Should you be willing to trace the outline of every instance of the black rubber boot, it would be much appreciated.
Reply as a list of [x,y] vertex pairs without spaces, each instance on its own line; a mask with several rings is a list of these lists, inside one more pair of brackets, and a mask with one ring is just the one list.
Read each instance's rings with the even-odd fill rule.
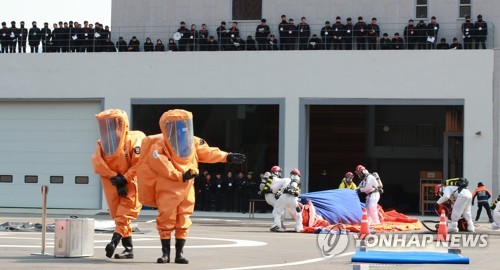
[[107,244],[105,248],[107,258],[111,258],[115,251],[116,247],[122,238],[122,236],[118,233],[114,232],[112,237],[111,242]]
[[186,240],[184,239],[176,239],[175,247],[176,251],[175,263],[182,264],[187,264],[190,262],[185,258],[183,256],[183,248],[185,244]]
[[115,254],[114,258],[117,259],[132,259],[134,258],[132,241],[132,237],[131,236],[129,237],[121,238],[122,244],[125,249],[121,254]]
[[161,239],[162,249],[162,257],[161,257],[157,259],[157,263],[169,263],[170,261],[170,246],[171,240],[169,239]]

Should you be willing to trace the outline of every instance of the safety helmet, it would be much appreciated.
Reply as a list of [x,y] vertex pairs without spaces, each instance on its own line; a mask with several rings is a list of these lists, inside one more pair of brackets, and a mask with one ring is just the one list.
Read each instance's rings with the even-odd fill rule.
[[439,184],[434,187],[434,192],[435,196],[442,196],[443,192],[442,190],[443,186],[443,184]]
[[294,168],[290,173],[290,175],[299,175],[297,176],[301,177],[301,175],[300,171],[296,168]]
[[362,165],[358,165],[356,168],[355,172],[358,176],[360,179],[364,179],[365,178],[365,174],[367,174],[367,172],[366,168]]
[[272,167],[271,170],[271,174],[278,177],[281,177],[282,170],[278,165],[277,167],[276,165]]
[[457,182],[457,186],[462,188],[466,188],[468,186],[469,182],[466,178],[459,178]]
[[348,172],[345,174],[345,178],[347,179],[351,178],[351,180],[354,176],[352,172]]

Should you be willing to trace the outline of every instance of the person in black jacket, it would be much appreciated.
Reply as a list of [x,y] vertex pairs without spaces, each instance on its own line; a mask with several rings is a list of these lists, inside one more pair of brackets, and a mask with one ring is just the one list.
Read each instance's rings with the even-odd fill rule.
[[391,41],[392,49],[397,50],[405,49],[404,48],[404,40],[400,37],[399,33],[395,33],[394,36],[394,37]]
[[322,43],[320,38],[318,38],[316,34],[313,34],[312,38],[309,40],[308,49],[309,50],[321,50],[322,48]]
[[231,212],[235,211],[236,203],[235,181],[234,179],[231,171],[228,171],[224,179],[224,183],[226,186],[226,204],[225,202],[226,207],[226,211]]
[[[93,52],[94,46],[93,47],[94,35],[94,31],[91,26],[93,25],[89,25],[88,21],[84,21],[84,25],[82,29],[79,31],[80,37],[79,36],[80,44],[80,52]],[[120,44],[116,44],[119,50],[120,52]]]
[[70,50],[70,30],[68,22],[64,22],[63,27],[61,31],[61,38],[60,40],[61,52],[69,52]]
[[126,42],[123,38],[124,37],[119,37],[118,41],[116,43],[116,47],[118,50],[118,52],[124,52],[128,51],[128,46]]
[[380,35],[380,29],[377,23],[377,19],[376,18],[372,18],[372,20],[371,24],[367,26],[367,36],[368,46],[368,50],[376,50],[377,48],[377,42]]
[[174,39],[173,38],[169,38],[168,49],[168,51],[178,51],[178,49],[177,44],[176,44]]
[[199,41],[198,42],[200,51],[207,51],[207,44],[209,36],[209,32],[206,27],[206,25],[204,22],[201,26],[201,28],[198,33],[199,35]]
[[2,28],[0,31],[0,40],[2,49],[2,53],[8,53],[8,45],[10,41],[10,32],[8,28],[6,26],[6,22],[2,22]]
[[116,52],[116,48],[113,42],[108,38],[107,38],[103,41],[102,46],[102,52]]
[[135,37],[137,36],[133,36],[130,41],[129,41],[127,50],[130,52],[139,52],[140,50],[140,41]]
[[199,39],[198,31],[196,29],[196,24],[192,24],[190,29],[187,33],[188,35],[187,46],[190,52],[191,51],[197,51],[197,42]]
[[234,51],[244,51],[246,48],[245,43],[246,42],[239,37],[241,36],[236,36],[235,38],[231,38],[231,42],[229,50]]
[[157,41],[154,48],[154,51],[159,52],[157,51],[161,51],[161,52],[165,51],[165,49],[164,44],[163,44],[161,39],[157,39]]
[[418,32],[415,26],[414,27],[414,22],[411,18],[408,22],[408,24],[404,29],[404,38],[407,44],[407,49],[415,49],[417,44],[417,38]]
[[267,24],[267,20],[263,18],[262,20],[261,18],[261,24],[260,24],[256,27],[256,31],[255,35],[258,46],[258,50],[267,50],[268,48],[268,36],[270,33],[270,29],[268,25]]
[[466,16],[465,21],[462,25],[461,28],[463,38],[464,46],[465,49],[472,49],[473,37],[474,25],[471,21],[471,20],[470,16]]
[[15,53],[16,51],[16,46],[19,35],[19,31],[17,27],[16,28],[16,23],[17,22],[13,21],[11,23],[11,28],[9,28],[10,33],[9,31],[10,42],[8,44],[10,54],[11,53]]
[[50,28],[49,29],[49,25],[46,21],[44,24],[44,26],[41,30],[42,51],[44,53],[48,52],[47,51],[47,46],[49,41],[50,41],[52,34],[52,32]]
[[420,20],[416,27],[417,34],[416,39],[416,45],[417,49],[421,50],[425,50],[426,49],[427,37],[427,26],[423,20]]
[[277,50],[279,49],[278,44],[277,46],[278,41],[272,33],[269,37],[267,44],[267,46],[266,50]]
[[215,40],[214,36],[209,36],[209,38],[206,46],[206,50],[209,51],[219,51],[219,45],[217,41]]
[[296,46],[296,42],[298,35],[296,26],[295,26],[293,18],[290,18],[288,23],[285,27],[286,31],[286,36],[284,49],[287,50],[295,50]]
[[483,21],[482,16],[483,15],[477,15],[477,20],[474,25],[474,33],[475,49],[479,49],[479,45],[481,44],[482,45],[482,49],[486,49],[486,44],[485,44],[487,37],[488,32],[487,27],[487,23]]
[[446,41],[446,38],[441,38],[440,42],[441,43],[437,44],[436,49],[445,50],[446,50],[450,49],[449,45]]
[[358,22],[355,24],[354,29],[354,35],[356,39],[357,50],[365,50],[366,48],[366,43],[367,27],[366,23],[363,21],[363,17],[359,16],[361,17],[358,17]]
[[40,42],[42,38],[42,34],[41,30],[37,27],[37,25],[36,21],[33,21],[32,24],[32,28],[29,29],[28,38],[28,43],[30,47],[30,52],[33,53],[38,53],[38,48],[40,44]]
[[224,182],[222,178],[222,174],[218,171],[215,175],[215,179],[213,179],[212,184],[212,188],[214,192],[215,206],[215,211],[221,211],[226,208],[225,207],[226,197],[226,187]]
[[352,50],[353,46],[354,28],[353,23],[352,25],[352,20],[351,18],[347,18],[346,23],[344,26],[344,31],[345,29],[344,36],[344,42],[345,50]]
[[240,31],[237,27],[238,22],[232,22],[232,24],[231,28],[230,28],[228,33],[229,35],[229,39],[235,39],[236,37],[240,37]]
[[463,49],[462,44],[461,45],[458,41],[458,38],[454,37],[453,40],[452,44],[450,44],[450,49]]
[[178,41],[179,45],[178,48],[179,51],[186,51],[186,48],[189,41],[189,30],[185,27],[185,23],[186,22],[182,21],[180,22],[180,26],[177,31],[178,32],[181,34],[181,38]]
[[326,21],[324,27],[322,27],[320,33],[321,37],[324,42],[324,48],[328,50],[332,48],[331,47],[333,42],[333,34],[334,34],[329,21]]
[[256,43],[252,36],[250,34],[248,37],[247,35],[247,39],[245,43],[245,50],[249,51],[253,51],[257,50]]
[[149,37],[147,37],[146,41],[143,46],[144,46],[144,52],[153,52],[154,50],[154,45]]
[[[226,22],[224,21],[222,21],[220,25],[216,30],[218,37],[218,44],[220,44],[220,50],[225,50],[227,45],[229,42],[229,32],[226,28]],[[213,51],[213,48],[212,49]]]
[[286,27],[288,23],[287,23],[286,19],[286,15],[281,15],[281,22],[280,22],[278,27],[279,29],[278,33],[279,35],[279,44],[280,42],[279,48],[280,50],[284,50],[285,49],[285,45],[287,42],[287,31]]
[[427,49],[435,49],[436,44],[440,25],[436,22],[436,17],[434,16],[431,17],[431,21],[427,26]]
[[341,18],[342,17],[338,16],[336,18],[336,23],[332,26],[333,32],[333,49],[336,50],[342,50],[343,48],[344,37],[345,33],[344,26],[341,22]]
[[21,21],[20,23],[20,27],[18,30],[18,52],[21,53],[26,53],[26,45],[28,37],[28,29],[25,28],[25,24],[24,21]]
[[310,27],[306,22],[306,17],[302,17],[301,19],[301,23],[297,25],[296,29],[297,29],[298,34],[299,50],[305,50],[307,49],[310,36]]
[[392,48],[391,39],[388,38],[388,34],[386,33],[384,33],[382,38],[380,40],[380,50],[391,50]]
[[245,205],[243,204],[244,200],[243,201],[244,192],[245,178],[243,173],[241,172],[239,172],[237,177],[236,177],[235,181],[236,197],[235,195],[236,200],[236,204],[235,211],[238,212],[243,212],[245,208],[244,209]]

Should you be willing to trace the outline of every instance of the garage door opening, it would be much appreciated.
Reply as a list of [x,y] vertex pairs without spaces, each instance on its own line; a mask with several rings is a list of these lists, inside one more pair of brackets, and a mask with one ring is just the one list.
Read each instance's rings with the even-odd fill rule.
[[[313,191],[337,188],[346,172],[353,172],[358,164],[363,164],[371,172],[378,172],[383,180],[385,192],[379,203],[385,208],[392,208],[407,213],[420,213],[421,171],[439,171],[449,178],[462,176],[463,170],[463,106],[450,106],[418,105],[408,106],[386,105],[361,105],[357,106],[337,105],[308,105],[309,133],[309,191]],[[321,174],[326,171],[326,177]],[[359,180],[355,178],[356,185]]]
[[142,130],[147,135],[160,134],[159,121],[162,114],[171,109],[184,109],[193,112],[194,135],[202,138],[211,146],[218,147],[222,150],[230,152],[239,152],[247,155],[247,160],[243,165],[229,164],[200,164],[200,171],[208,170],[212,175],[217,172],[224,173],[230,171],[234,173],[242,172],[246,173],[252,171],[256,175],[267,170],[278,163],[279,109],[279,105],[257,105],[253,104],[241,105],[158,105],[132,105],[132,129]]

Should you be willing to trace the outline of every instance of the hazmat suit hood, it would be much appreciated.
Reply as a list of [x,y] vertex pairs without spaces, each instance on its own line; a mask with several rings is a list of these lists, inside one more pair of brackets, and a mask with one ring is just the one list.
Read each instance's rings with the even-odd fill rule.
[[129,124],[128,117],[125,111],[117,109],[110,109],[102,112],[96,115],[97,120],[99,125],[100,139],[101,148],[103,153],[105,157],[109,157],[119,154],[121,149],[124,149],[124,144],[127,138],[129,130]]
[[180,109],[174,109],[166,112],[161,116],[159,124],[163,135],[164,142],[168,152],[173,160],[180,165],[192,164],[191,163],[195,155],[193,123],[192,119],[193,119],[192,113],[188,111]]

